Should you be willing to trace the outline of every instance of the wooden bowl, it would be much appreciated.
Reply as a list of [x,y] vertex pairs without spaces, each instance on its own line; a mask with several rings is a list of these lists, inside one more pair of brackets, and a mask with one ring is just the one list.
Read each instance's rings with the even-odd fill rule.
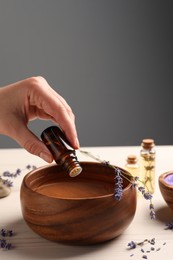
[[[173,209],[173,171],[169,171],[169,172],[164,173],[159,176],[159,187],[162,195],[165,201],[170,208]],[[172,184],[171,185],[170,179],[172,179]],[[172,178],[171,177],[172,175]]]
[[21,203],[23,218],[32,230],[41,236],[49,240],[67,244],[80,245],[84,245],[100,243],[114,238],[121,234],[130,224],[135,214],[136,206],[136,189],[132,187],[130,182],[123,178],[123,195],[120,201],[115,200],[114,195],[115,178],[115,173],[114,169],[100,163],[88,162],[80,162],[83,169],[81,174],[74,178],[69,177],[67,173],[58,165],[46,166],[33,170],[24,177],[21,188]]

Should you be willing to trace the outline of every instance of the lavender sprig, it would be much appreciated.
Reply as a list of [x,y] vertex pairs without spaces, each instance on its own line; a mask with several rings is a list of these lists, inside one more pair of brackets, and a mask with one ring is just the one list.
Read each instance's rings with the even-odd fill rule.
[[10,188],[11,187],[13,186],[13,182],[7,179],[5,179],[5,180],[1,178],[1,175],[0,178],[1,182],[2,180],[2,184]]
[[[110,164],[108,161],[104,161],[87,151],[80,150],[80,152],[96,160],[105,165],[114,169],[116,174],[115,177],[115,189],[114,196],[116,200],[120,200],[122,196],[123,192],[123,180],[122,176],[126,179],[132,184],[132,188],[137,188],[139,192],[143,195],[144,199],[149,200],[150,202],[149,208],[150,210],[150,217],[152,220],[156,218],[155,214],[154,207],[152,200],[152,196],[149,192],[144,189],[147,188],[147,184],[146,186],[142,181],[140,181],[138,176],[135,176],[132,181],[130,178],[133,175],[129,174],[129,178],[127,177],[128,175],[127,171],[126,173]],[[138,182],[141,182],[143,186],[139,186]]]
[[4,239],[0,239],[0,248],[6,250],[10,250],[12,247],[11,243],[9,243]]
[[[142,246],[147,243],[151,244],[152,245],[156,244],[155,243],[155,238],[150,239],[152,240],[146,239],[140,242],[136,242],[132,241],[127,244],[128,248],[129,249],[133,249],[137,247],[138,246]],[[143,250],[140,251],[145,252]]]
[[9,237],[13,236],[13,232],[14,231],[10,230],[1,229],[0,234],[2,238],[0,238],[0,249],[6,250],[10,250],[12,248],[12,244],[7,242],[5,238],[4,240],[4,237]]
[[[23,171],[26,169],[28,170],[32,170],[36,169],[36,166],[27,165],[24,169],[18,169],[20,168],[16,169],[16,171],[15,172],[5,171],[1,174],[3,175],[0,175],[0,179],[2,181],[3,185],[6,185],[7,187],[11,187],[13,186],[13,182],[8,178],[12,178],[10,179],[18,177],[21,173]],[[4,177],[9,179],[5,179],[1,177],[2,176]]]
[[14,231],[10,230],[1,229],[0,234],[2,237],[9,237],[13,236],[13,232]]
[[120,201],[122,197],[123,193],[123,178],[121,176],[121,170],[117,168],[115,168],[115,175],[116,173],[114,180],[115,178],[115,185],[114,196],[116,200]]
[[138,191],[141,192],[142,196],[143,194],[144,199],[149,200],[150,202],[149,208],[150,210],[150,217],[153,221],[156,217],[154,207],[154,205],[152,201],[152,197],[154,197],[147,191],[146,191],[144,187],[140,186],[137,185]]

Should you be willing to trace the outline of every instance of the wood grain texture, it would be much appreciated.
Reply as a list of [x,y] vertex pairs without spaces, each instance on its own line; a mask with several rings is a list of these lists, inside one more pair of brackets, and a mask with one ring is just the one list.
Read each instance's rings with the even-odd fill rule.
[[165,201],[170,208],[173,209],[173,185],[171,185],[167,183],[166,183],[165,179],[168,175],[173,174],[173,171],[169,171],[169,172],[164,173],[159,176],[159,187],[162,195]]
[[[36,169],[26,175],[23,180],[20,196],[21,200],[21,205],[23,216],[26,222],[32,230],[41,236],[49,240],[56,241],[61,243],[79,245],[84,245],[100,243],[114,238],[120,235],[130,224],[135,214],[136,208],[136,191],[127,180],[123,180],[124,190],[122,199],[119,201],[114,200],[114,178],[115,174],[113,169],[99,163],[89,162],[80,162],[83,170],[80,175],[74,178],[69,177],[67,173],[64,172],[60,166],[56,165],[48,166]],[[79,182],[80,184],[76,190],[76,194],[68,196],[68,194],[64,197],[52,197],[38,192],[41,187],[48,184],[66,182],[71,182],[72,186],[74,182]],[[98,186],[101,190],[98,190],[98,194],[80,198],[80,189],[83,189],[83,182],[86,190],[87,184],[90,193],[91,187],[88,186],[91,184],[94,190],[94,183],[96,183],[103,184]],[[103,193],[102,195],[102,188],[103,186]]]

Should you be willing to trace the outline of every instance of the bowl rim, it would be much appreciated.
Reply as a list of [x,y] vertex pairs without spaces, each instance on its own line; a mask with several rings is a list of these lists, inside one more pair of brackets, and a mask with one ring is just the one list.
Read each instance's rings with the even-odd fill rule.
[[[58,167],[59,165],[55,163],[51,163],[53,164],[41,166],[28,172],[24,177],[23,180],[23,182],[26,188],[31,191],[38,194],[39,196],[43,196],[47,198],[62,200],[71,200],[75,201],[86,200],[90,200],[99,199],[108,198],[114,196],[114,192],[105,195],[90,197],[83,198],[73,197],[75,198],[67,197],[53,197],[45,195],[33,190],[27,183],[26,180],[28,177],[36,172],[41,171],[39,170],[44,170],[48,168]],[[98,162],[86,161],[80,161],[80,164],[91,165],[100,165],[102,164]],[[130,190],[128,189],[132,188],[132,182],[129,181],[129,182],[125,188],[124,187],[123,191]],[[112,165],[118,168],[128,174],[132,176],[130,177],[133,178],[133,177],[127,170],[122,168],[118,166]],[[76,177],[73,178],[77,178],[77,175]],[[71,178],[73,177],[68,177]]]
[[173,185],[169,184],[165,181],[165,179],[167,176],[172,174],[173,176],[173,170],[166,172],[161,174],[159,177],[159,183],[168,188],[169,189],[173,190]]

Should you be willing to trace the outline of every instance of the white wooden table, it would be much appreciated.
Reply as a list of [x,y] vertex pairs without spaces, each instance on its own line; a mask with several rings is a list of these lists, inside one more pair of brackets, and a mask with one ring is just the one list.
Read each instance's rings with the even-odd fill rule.
[[[162,197],[158,187],[158,176],[162,173],[168,171],[173,170],[173,146],[156,146],[156,188],[153,199],[157,220],[151,220],[149,216],[149,203],[139,196],[138,201],[137,210],[133,221],[123,234],[117,238],[109,242],[98,245],[90,246],[68,246],[48,241],[40,237],[31,230],[25,223],[22,217],[20,205],[20,187],[23,177],[29,170],[24,170],[18,178],[14,179],[14,186],[10,195],[6,198],[0,199],[0,228],[12,229],[15,233],[13,237],[7,240],[13,244],[15,248],[8,251],[0,250],[0,259],[11,260],[47,259],[50,260],[56,259],[67,260],[71,259],[80,260],[110,260],[141,259],[144,254],[150,259],[164,260],[165,256],[167,260],[172,260],[173,254],[172,246],[173,244],[173,230],[165,230],[165,224],[170,221],[173,221],[173,211],[168,208]],[[14,171],[18,168],[23,169],[29,164],[39,167],[47,164],[39,158],[28,153],[23,149],[0,149],[0,173],[6,170]],[[102,159],[119,166],[124,167],[127,155],[132,154],[139,156],[140,147],[86,147],[82,149],[89,151],[98,156]],[[146,253],[146,250],[150,250],[151,246],[149,243],[143,246],[145,253],[142,253],[140,246],[133,250],[127,250],[127,244],[132,240],[137,242],[141,242],[145,239],[151,239],[155,238],[154,252]],[[77,152],[79,160],[84,161],[93,160]]]

